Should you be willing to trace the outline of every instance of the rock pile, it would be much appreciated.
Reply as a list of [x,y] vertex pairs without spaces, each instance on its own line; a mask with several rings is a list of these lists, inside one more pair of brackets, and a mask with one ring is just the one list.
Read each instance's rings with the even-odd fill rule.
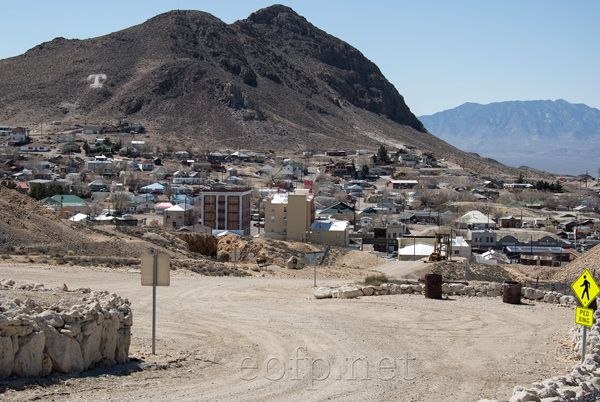
[[25,377],[45,376],[55,372],[65,373],[80,372],[98,365],[112,365],[126,362],[128,357],[133,319],[129,301],[106,291],[99,292],[81,289],[71,292],[58,288],[47,289],[41,284],[19,284],[11,280],[0,280],[0,327],[0,378],[13,375]]
[[[586,401],[600,401],[600,312],[595,312],[593,327],[588,329],[585,361],[581,364],[575,365],[569,374],[562,376],[558,376],[540,382],[534,383],[528,388],[520,386],[515,387],[509,402],[524,402],[528,401],[541,402]],[[573,329],[574,333],[573,338],[574,350],[580,357],[582,345],[582,326]],[[499,402],[501,401],[485,399],[478,402]]]
[[[314,297],[318,299],[331,298],[353,298],[365,296],[393,295],[398,294],[424,294],[424,285],[416,280],[407,280],[405,284],[387,283],[376,286],[371,285],[367,286],[355,285],[350,284],[337,287],[320,287],[314,293]],[[502,296],[502,284],[497,282],[491,282],[487,283],[480,283],[472,285],[468,285],[461,283],[442,283],[442,294],[447,295],[478,297],[497,297]],[[525,287],[521,289],[522,297],[531,300],[537,300],[552,304],[569,305],[575,305],[576,301],[574,297],[566,295],[553,291],[544,291],[533,288]]]

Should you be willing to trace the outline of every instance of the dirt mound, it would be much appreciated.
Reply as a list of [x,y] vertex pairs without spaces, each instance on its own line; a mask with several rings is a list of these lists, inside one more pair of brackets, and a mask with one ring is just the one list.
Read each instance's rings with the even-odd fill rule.
[[418,277],[424,277],[425,274],[432,273],[436,273],[442,275],[443,280],[456,281],[462,281],[466,279],[468,281],[501,282],[507,280],[532,282],[538,279],[543,281],[550,280],[557,270],[557,268],[530,266],[510,264],[502,264],[492,265],[477,263],[470,263],[465,272],[464,261],[441,261],[441,262],[422,264],[426,266],[416,273]]
[[552,279],[558,281],[565,279],[573,279],[578,277],[586,268],[592,273],[595,271],[600,273],[600,244],[599,244],[580,256],[554,275]]
[[63,223],[50,211],[42,206],[35,200],[16,191],[0,186],[0,244],[10,246],[32,247],[76,244],[87,240],[86,236],[78,233]]

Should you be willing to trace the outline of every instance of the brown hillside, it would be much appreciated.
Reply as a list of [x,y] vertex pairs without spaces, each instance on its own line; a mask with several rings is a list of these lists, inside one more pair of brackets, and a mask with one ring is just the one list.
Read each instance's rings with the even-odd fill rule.
[[[460,151],[427,132],[405,103],[403,98],[376,66],[353,47],[315,27],[288,7],[278,5],[257,11],[247,19],[228,25],[211,15],[200,11],[174,11],[159,15],[139,25],[100,37],[84,40],[55,39],[32,48],[22,55],[0,61],[0,121],[6,124],[36,125],[43,121],[59,120],[66,124],[99,124],[118,121],[141,122],[152,137],[179,147],[294,150],[334,148],[376,148],[382,143],[393,147],[411,146],[472,165],[479,163],[502,166]],[[89,78],[92,74],[105,74],[101,88],[91,88]]]
[[13,190],[0,186],[0,245],[22,247],[26,248],[38,246],[50,246],[74,244],[86,240],[86,236],[78,233],[61,222],[54,214],[34,200]]
[[597,245],[570,263],[562,270],[555,275],[553,279],[556,280],[562,280],[564,279],[573,280],[580,276],[586,268],[592,273],[596,273],[595,277],[597,281],[600,274],[600,245]]

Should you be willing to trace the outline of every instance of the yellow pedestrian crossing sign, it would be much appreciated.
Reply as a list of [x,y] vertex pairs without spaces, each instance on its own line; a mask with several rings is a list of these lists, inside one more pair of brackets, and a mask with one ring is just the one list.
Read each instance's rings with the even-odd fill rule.
[[600,292],[600,289],[587,268],[574,283],[571,285],[572,289],[579,300],[582,307],[586,307],[597,297]]
[[576,324],[584,325],[589,327],[593,327],[593,322],[594,310],[578,307],[576,309],[576,318],[575,320]]

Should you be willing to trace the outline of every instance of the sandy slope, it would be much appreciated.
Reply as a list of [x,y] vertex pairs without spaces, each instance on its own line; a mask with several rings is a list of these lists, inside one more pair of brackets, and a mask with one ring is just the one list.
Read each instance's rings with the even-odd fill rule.
[[515,385],[526,385],[567,371],[575,361],[567,359],[568,351],[563,344],[573,323],[574,310],[541,304],[507,305],[499,299],[453,297],[449,300],[429,300],[419,296],[397,295],[345,300],[317,300],[312,297],[312,279],[231,278],[193,276],[177,273],[172,277],[171,286],[158,288],[157,356],[151,356],[151,287],[140,287],[139,273],[120,270],[1,264],[0,277],[55,286],[65,283],[72,289],[82,286],[113,291],[131,300],[134,317],[131,355],[147,362],[171,362],[170,368],[163,370],[152,368],[121,375],[100,371],[91,376],[60,377],[39,384],[13,380],[0,382],[1,400],[18,401],[38,399],[59,401],[76,400],[96,401],[103,400],[208,401],[221,400],[278,401],[335,400],[466,401],[490,398],[508,399]]

